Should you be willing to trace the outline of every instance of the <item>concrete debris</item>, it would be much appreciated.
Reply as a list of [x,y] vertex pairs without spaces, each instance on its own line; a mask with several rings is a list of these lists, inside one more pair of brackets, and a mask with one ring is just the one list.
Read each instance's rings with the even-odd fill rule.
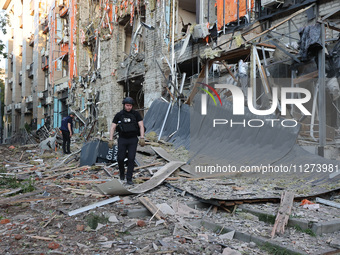
[[[340,139],[339,81],[340,76],[339,1],[239,1],[204,1],[204,7],[187,1],[134,1],[122,0],[80,1],[63,1],[3,1],[2,9],[9,14],[9,26],[6,68],[3,74],[4,84],[0,88],[0,117],[0,241],[0,254],[108,254],[214,254],[230,255],[253,254],[333,254],[340,246],[340,171],[339,155]],[[133,97],[135,110],[143,116],[146,129],[144,148],[138,145],[132,184],[121,176],[118,166],[118,146],[108,135],[114,113],[120,111],[124,96]],[[62,119],[72,111],[76,117],[72,123],[74,133],[70,138],[70,152],[61,153],[62,132],[59,128]],[[34,30],[31,21],[39,21],[40,26]],[[271,116],[278,121],[269,122],[264,116]],[[114,133],[112,139],[117,140],[120,134]]]
[[223,251],[222,255],[240,255],[243,253],[239,253],[241,252],[235,250],[228,247],[229,248],[225,248]]
[[330,206],[340,209],[340,203],[338,203],[324,199],[318,197],[316,198],[316,202],[317,202]]
[[108,221],[114,223],[118,223],[119,221],[117,217],[115,216],[117,215],[110,215]]
[[182,217],[196,217],[201,214],[200,213],[199,211],[191,208],[184,204],[180,203],[177,201],[172,203],[172,207],[176,214]]
[[166,203],[161,203],[163,204],[158,204],[156,205],[159,210],[165,215],[172,215],[172,216],[176,214],[176,213],[172,207],[171,207]]
[[218,236],[219,238],[223,240],[224,239],[232,240],[234,236],[235,232],[236,231],[232,231],[230,232],[229,232],[225,234]]

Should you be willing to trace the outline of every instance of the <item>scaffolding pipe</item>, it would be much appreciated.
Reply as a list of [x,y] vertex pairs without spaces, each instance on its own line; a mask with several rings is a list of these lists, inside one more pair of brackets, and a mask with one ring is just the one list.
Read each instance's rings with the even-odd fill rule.
[[325,84],[325,25],[322,23],[320,24],[321,28],[321,34],[322,48],[319,52],[318,60],[319,62],[319,96],[318,100],[319,104],[319,142],[318,155],[323,156],[324,156],[324,148],[326,144],[326,111]]
[[172,97],[170,100],[170,103],[169,103],[167,111],[164,119],[163,122],[160,133],[159,134],[157,142],[158,141],[161,139],[161,138],[166,122],[171,108],[172,104]]

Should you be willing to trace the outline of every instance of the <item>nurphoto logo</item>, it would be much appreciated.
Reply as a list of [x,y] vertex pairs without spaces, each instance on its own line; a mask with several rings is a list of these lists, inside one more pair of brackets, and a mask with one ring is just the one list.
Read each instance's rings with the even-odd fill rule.
[[[281,98],[280,103],[281,115],[283,116],[287,114],[287,105],[293,105],[299,109],[303,115],[311,116],[311,114],[304,106],[303,104],[308,102],[311,98],[311,94],[309,90],[303,88],[287,87],[283,87],[281,90]],[[213,119],[213,128],[217,125],[224,125],[228,124],[231,127],[238,125],[253,127],[262,127],[266,121],[273,127],[275,122],[279,122],[284,127],[294,127],[298,124],[296,120],[292,119],[269,119],[256,119],[244,120],[240,122],[236,122],[231,119],[230,120],[224,119]],[[223,84],[216,84],[215,89],[228,89],[232,93],[233,109],[233,115],[245,115],[245,98],[242,89],[233,85]],[[247,103],[249,111],[255,115],[264,116],[274,114],[279,105],[278,94],[278,87],[272,87],[272,103],[270,108],[264,110],[256,109],[253,104],[253,100],[252,96],[247,96]],[[214,102],[217,107],[217,103],[213,94],[207,90],[209,89],[213,92],[222,106],[222,101],[216,90],[208,84],[200,83],[206,87],[207,89],[199,88],[206,93],[201,93],[201,115],[207,115],[207,98],[208,94]],[[288,93],[289,95],[300,94],[300,98],[287,98]],[[252,88],[248,88],[248,95],[252,95]]]

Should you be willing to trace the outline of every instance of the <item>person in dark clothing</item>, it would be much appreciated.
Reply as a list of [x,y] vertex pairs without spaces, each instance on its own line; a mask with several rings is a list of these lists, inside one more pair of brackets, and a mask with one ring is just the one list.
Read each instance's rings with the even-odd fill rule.
[[134,163],[138,141],[137,135],[140,135],[139,143],[142,147],[145,145],[144,132],[144,127],[143,120],[140,114],[136,111],[132,109],[134,104],[134,100],[130,97],[126,97],[122,102],[124,106],[123,110],[117,113],[113,119],[110,131],[110,136],[109,147],[112,148],[114,143],[113,142],[113,136],[115,132],[116,127],[119,134],[118,143],[118,153],[117,157],[120,174],[120,179],[123,180],[125,179],[125,175],[124,160],[126,156],[126,151],[128,156],[128,165],[126,177],[127,183],[129,185],[133,184],[132,179],[133,172],[134,168]]
[[75,115],[73,112],[69,114],[69,116],[63,118],[61,124],[60,130],[62,131],[63,140],[63,144],[62,146],[64,154],[71,154],[70,149],[70,145],[71,141],[70,140],[73,134],[73,120],[75,116]]

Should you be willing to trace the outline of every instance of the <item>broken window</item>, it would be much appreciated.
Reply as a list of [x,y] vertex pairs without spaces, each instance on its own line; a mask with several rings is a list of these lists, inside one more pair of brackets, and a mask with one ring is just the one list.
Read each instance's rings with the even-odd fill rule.
[[196,20],[196,3],[188,0],[181,0],[179,1],[178,12],[174,15],[176,15],[175,19],[177,22],[176,26],[176,30],[178,35],[184,35],[188,32],[187,31],[191,25],[197,23]]
[[[124,51],[128,56],[130,53],[131,48],[132,34],[132,28],[129,24],[129,22],[124,29],[125,39]],[[136,48],[132,49],[135,50],[135,49]]]
[[63,57],[62,64],[62,77],[64,77],[68,76],[68,69],[69,71],[68,64],[68,59],[66,56],[64,59]]

